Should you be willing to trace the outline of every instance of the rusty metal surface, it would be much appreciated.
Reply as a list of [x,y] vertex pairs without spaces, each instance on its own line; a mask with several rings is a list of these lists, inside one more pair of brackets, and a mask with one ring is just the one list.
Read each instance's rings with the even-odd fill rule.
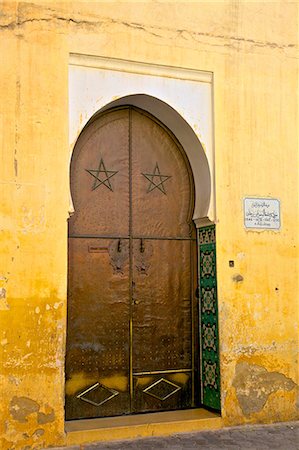
[[66,419],[97,417],[139,412],[184,408],[194,406],[194,390],[196,366],[195,342],[196,334],[195,325],[196,307],[194,296],[196,279],[196,250],[195,231],[191,223],[193,203],[193,183],[184,154],[175,140],[161,125],[139,110],[126,108],[105,114],[88,126],[77,142],[71,166],[71,186],[75,212],[69,223],[69,262],[67,347],[66,370]]

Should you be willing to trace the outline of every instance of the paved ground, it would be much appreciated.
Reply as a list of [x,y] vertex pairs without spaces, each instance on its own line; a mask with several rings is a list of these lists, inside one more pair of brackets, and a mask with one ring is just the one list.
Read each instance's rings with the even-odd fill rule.
[[67,450],[149,450],[156,449],[187,450],[191,449],[216,450],[264,450],[268,449],[293,450],[299,450],[299,422],[288,422],[288,423],[268,425],[243,426],[213,431],[204,431],[196,433],[191,433],[179,434],[167,437],[159,438],[148,438],[101,443],[85,444],[80,446],[70,447]]

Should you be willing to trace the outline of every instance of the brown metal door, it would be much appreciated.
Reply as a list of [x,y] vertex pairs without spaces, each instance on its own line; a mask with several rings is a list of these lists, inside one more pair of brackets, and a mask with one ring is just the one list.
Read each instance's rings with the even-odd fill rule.
[[129,269],[129,169],[129,110],[111,112],[93,122],[80,136],[74,150],[71,166],[71,189],[75,212],[69,221],[69,267],[68,290],[68,312],[66,366],[66,419],[116,415],[130,412],[129,377],[130,352],[129,337],[130,306]]
[[193,203],[193,183],[184,154],[170,133],[145,113],[130,107],[105,114],[88,126],[77,142],[71,163],[71,184],[75,213],[70,219],[69,234],[68,324],[66,370],[66,418],[102,417],[136,412],[187,408],[195,405],[195,356],[194,303],[195,241],[191,218]]
[[193,202],[193,188],[191,176],[183,153],[173,137],[159,124],[144,114],[132,111],[131,115],[132,143],[132,210],[133,274],[132,344],[133,396],[133,410],[137,412],[186,408],[194,405],[194,360],[193,299],[194,243],[193,227],[190,226]]

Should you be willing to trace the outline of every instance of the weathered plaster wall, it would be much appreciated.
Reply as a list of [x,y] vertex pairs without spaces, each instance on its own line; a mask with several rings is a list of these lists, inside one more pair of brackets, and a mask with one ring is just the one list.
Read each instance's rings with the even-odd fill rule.
[[[297,105],[296,101],[297,83],[297,4],[293,2],[247,2],[243,1],[209,2],[130,2],[2,2],[0,8],[0,81],[0,120],[1,152],[0,180],[1,198],[0,346],[1,356],[0,431],[3,449],[34,448],[62,444],[64,440],[64,419],[63,415],[64,379],[63,373],[66,305],[68,182],[68,52],[90,54],[214,72],[218,277],[219,297],[223,417],[226,424],[294,419],[296,414],[295,398],[298,380],[297,348],[298,344],[298,252]],[[279,197],[282,207],[282,229],[278,232],[248,232],[243,229],[242,198],[247,195]],[[228,260],[235,260],[235,268],[229,268]]]
[[[0,87],[1,169],[0,183],[1,213],[1,279],[2,297],[0,301],[1,400],[0,409],[1,449],[27,448],[62,442],[63,432],[63,385],[66,273],[66,225],[68,202],[64,194],[67,187],[63,176],[68,170],[68,159],[65,153],[68,143],[67,114],[67,47],[66,42],[55,30],[40,23],[30,22],[17,26],[17,22],[30,17],[30,6],[13,3],[5,3],[0,5],[1,50]],[[29,7],[28,16],[21,12]]]

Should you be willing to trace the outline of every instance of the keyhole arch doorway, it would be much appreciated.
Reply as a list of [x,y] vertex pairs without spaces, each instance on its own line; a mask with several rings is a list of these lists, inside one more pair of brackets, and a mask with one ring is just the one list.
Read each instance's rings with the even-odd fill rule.
[[[197,283],[196,266],[196,234],[192,219],[208,210],[208,202],[196,201],[192,171],[186,153],[171,131],[146,111],[127,104],[127,98],[124,105],[109,105],[89,121],[76,145],[72,161],[72,180],[81,172],[89,182],[89,193],[71,181],[75,212],[70,220],[69,249],[69,294],[66,372],[66,419],[109,416],[129,413],[188,408],[199,405],[198,381],[199,377],[198,353],[195,349],[195,340],[199,340],[196,328],[198,313],[194,294]],[[129,203],[128,214],[122,214],[117,221],[129,224],[112,231],[108,216],[114,206],[102,209],[101,217],[96,213],[97,203],[89,203],[83,214],[76,210],[82,191],[86,197],[96,190],[114,191],[113,177],[126,171],[107,165],[106,152],[96,150],[98,165],[87,163],[93,159],[76,156],[91,154],[100,141],[93,142],[94,133],[87,133],[100,122],[103,129],[117,121],[121,147],[128,144],[129,154],[127,161],[128,184],[124,184],[124,198],[128,193]],[[155,204],[155,209],[159,209],[162,196],[166,196],[172,175],[166,169],[175,174],[172,156],[184,183],[178,182],[176,199],[185,197],[175,216],[180,219],[177,224],[172,220],[160,220],[158,229],[153,219],[150,233],[144,232],[143,221],[145,214],[138,218],[132,206],[137,198],[145,211],[149,211],[148,194],[160,195]],[[152,145],[148,145],[145,154],[155,158],[154,168],[141,170],[146,158],[138,162],[137,151],[145,136],[156,141],[156,149],[169,139],[176,150],[165,149],[169,154],[162,171],[160,161],[164,151],[151,155]],[[150,325],[148,330],[156,330],[158,338],[156,343],[147,337],[148,361],[140,362],[146,359],[140,342],[147,339],[144,324],[152,320],[146,315],[146,310],[153,301],[145,291],[153,293],[157,303],[155,307],[163,308],[166,321],[160,329],[157,322]],[[87,322],[95,319],[95,329],[100,331],[97,339],[81,339],[91,326]],[[147,184],[147,189],[141,193],[140,186],[134,187],[133,173],[138,165],[138,176]],[[162,296],[158,289],[153,289],[153,281],[148,287],[145,276],[157,282],[167,277]],[[111,322],[117,323],[122,318],[115,329],[117,339],[111,349]],[[97,307],[103,299],[102,289],[106,292],[104,296],[109,305],[105,313]],[[106,272],[111,281],[105,287],[106,275],[97,283],[99,271]],[[176,331],[166,328],[172,319],[173,323],[177,322]],[[159,268],[166,253],[166,272]],[[177,261],[176,267],[168,271],[169,260]],[[115,144],[111,127],[108,147]],[[127,160],[120,152],[114,160]],[[141,298],[143,313],[136,311]],[[185,136],[185,125],[176,131]],[[89,273],[82,276],[81,263]],[[150,314],[152,318],[158,316],[152,307]],[[124,311],[115,313],[114,308],[119,309],[120,304]],[[209,198],[208,187],[203,198]],[[102,318],[93,317],[96,310]],[[117,203],[122,203],[122,197],[117,197]],[[101,221],[101,236],[97,235]],[[130,300],[119,301],[122,296]],[[163,207],[157,217],[162,217]],[[87,311],[87,320],[82,319]],[[180,291],[179,297],[173,291]],[[84,326],[77,326],[79,320]],[[149,215],[145,221],[151,222]],[[206,172],[205,179],[210,179]],[[179,200],[172,205],[180,204]]]

